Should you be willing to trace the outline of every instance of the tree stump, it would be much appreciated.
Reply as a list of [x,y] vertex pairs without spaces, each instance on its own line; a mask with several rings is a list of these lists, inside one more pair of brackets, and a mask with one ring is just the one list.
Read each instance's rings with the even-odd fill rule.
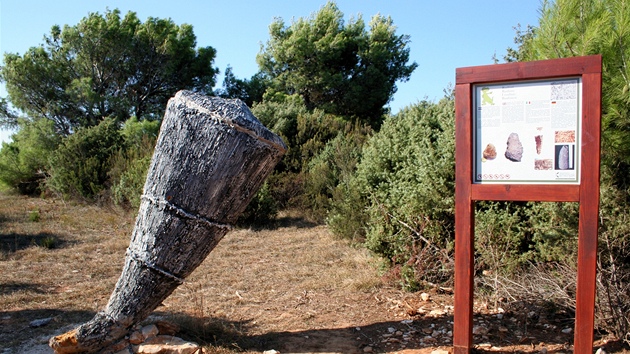
[[229,230],[286,151],[286,146],[280,138],[268,130],[254,117],[245,104],[238,100],[228,100],[200,95],[189,91],[181,91],[169,100],[144,188],[142,199],[122,273],[105,309],[88,322],[71,331],[50,339],[49,344],[57,353],[99,352],[125,336],[135,324],[143,320],[193,272]]

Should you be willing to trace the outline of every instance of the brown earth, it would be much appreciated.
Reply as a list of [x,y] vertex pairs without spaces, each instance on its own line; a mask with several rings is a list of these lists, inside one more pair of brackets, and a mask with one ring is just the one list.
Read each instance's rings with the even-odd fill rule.
[[[407,293],[398,289],[395,283],[382,276],[381,261],[363,249],[335,239],[324,226],[313,224],[295,215],[284,214],[273,228],[262,230],[239,229],[231,232],[178,290],[159,307],[148,321],[166,320],[180,325],[180,336],[204,345],[208,353],[258,353],[273,349],[283,353],[363,353],[371,350],[376,353],[430,353],[437,349],[452,351],[453,294],[449,288],[426,288],[429,299],[425,301],[420,293]],[[0,354],[17,353],[51,353],[46,344],[49,337],[66,331],[88,320],[105,305],[121,270],[134,221],[132,216],[118,209],[62,202],[54,199],[27,198],[0,193],[0,348]],[[544,310],[513,306],[507,303],[494,305],[479,299],[475,309],[475,352],[559,353],[571,351],[572,334],[561,331],[572,326],[572,321],[564,316],[551,316]],[[628,352],[613,342],[598,337],[595,348],[605,346],[608,352]],[[36,326],[33,320],[50,319],[46,325]]]

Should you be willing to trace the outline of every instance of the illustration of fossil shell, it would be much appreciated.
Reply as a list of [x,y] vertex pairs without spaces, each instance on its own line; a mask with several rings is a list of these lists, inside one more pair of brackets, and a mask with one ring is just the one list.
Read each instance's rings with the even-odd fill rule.
[[493,160],[496,158],[497,154],[496,147],[491,143],[489,143],[484,150],[482,154],[483,158],[487,159],[488,160]]
[[561,170],[565,170],[569,168],[569,148],[566,144],[560,148],[558,155],[558,168]]
[[511,133],[508,138],[507,143],[507,148],[505,153],[505,157],[510,160],[514,162],[520,162],[522,158],[523,152],[523,147],[521,142],[517,133]]
[[542,151],[542,146],[543,136],[541,135],[536,135],[535,137],[536,151],[538,155],[540,155]]

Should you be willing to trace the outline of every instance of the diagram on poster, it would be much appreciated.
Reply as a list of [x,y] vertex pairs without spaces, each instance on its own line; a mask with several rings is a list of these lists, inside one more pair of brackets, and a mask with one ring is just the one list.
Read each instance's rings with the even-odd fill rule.
[[545,183],[558,184],[579,184],[579,178],[581,111],[581,80],[577,78],[509,83],[474,86],[474,127],[473,131],[474,157],[474,183],[528,184]]

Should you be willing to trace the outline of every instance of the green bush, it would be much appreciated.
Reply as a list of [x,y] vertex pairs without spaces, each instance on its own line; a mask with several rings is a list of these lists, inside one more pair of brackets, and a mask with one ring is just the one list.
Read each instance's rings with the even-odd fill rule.
[[340,117],[328,114],[318,109],[308,110],[299,96],[269,92],[265,96],[265,100],[261,103],[254,105],[252,112],[262,123],[284,140],[288,147],[287,152],[268,180],[270,187],[270,194],[280,209],[293,209],[310,210],[313,206],[310,195],[305,194],[309,166],[314,158],[319,155],[329,141],[335,138],[340,132],[349,131],[353,126]]
[[93,199],[107,187],[108,173],[110,169],[112,156],[125,147],[124,141],[116,122],[111,119],[105,119],[97,126],[79,129],[73,134],[65,138],[59,147],[51,157],[50,162],[49,178],[46,185],[53,190],[63,195],[88,199]]
[[[338,187],[336,193],[341,196],[334,201],[327,220],[332,231],[343,237],[355,239],[365,237],[365,244],[367,248],[389,260],[394,268],[398,268],[405,288],[416,288],[418,279],[441,281],[450,277],[444,258],[452,247],[454,216],[454,105],[452,98],[446,98],[438,103],[422,102],[404,109],[398,115],[387,117],[380,131],[367,141],[355,176]],[[411,276],[410,268],[417,277]]]
[[305,196],[314,219],[321,221],[325,220],[335,201],[343,196],[342,190],[346,188],[356,171],[356,167],[361,157],[362,146],[368,138],[371,130],[365,127],[348,125],[344,131],[340,131],[335,138],[327,142],[323,149],[309,163],[305,183]]
[[147,138],[142,145],[146,149],[139,149],[121,150],[112,158],[112,168],[109,172],[111,183],[110,192],[112,200],[115,204],[131,210],[135,210],[139,208],[142,194],[153,152],[155,142]]
[[47,167],[49,157],[59,144],[60,138],[55,132],[53,122],[43,119],[34,122],[20,121],[18,132],[12,136],[12,142],[8,143],[2,143],[2,149],[0,149],[0,182],[19,191],[23,194],[32,194],[40,191],[40,184],[46,176],[45,171]]
[[110,171],[108,173],[111,183],[110,192],[112,200],[115,204],[131,210],[137,210],[139,207],[148,169],[151,161],[160,127],[160,121],[151,121],[145,120],[139,121],[134,116],[125,122],[120,132],[124,138],[126,149],[119,150],[112,158]]
[[272,196],[269,184],[265,182],[249,204],[238,220],[238,224],[246,226],[262,226],[267,224],[274,220],[277,215],[278,210],[276,202]]

